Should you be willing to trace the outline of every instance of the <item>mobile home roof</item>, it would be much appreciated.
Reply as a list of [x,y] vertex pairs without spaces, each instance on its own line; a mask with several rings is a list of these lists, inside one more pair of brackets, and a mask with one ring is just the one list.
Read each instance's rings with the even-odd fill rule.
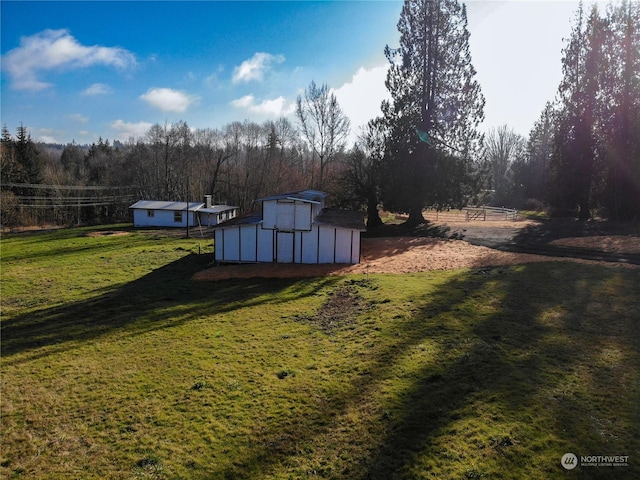
[[[187,208],[187,202],[164,201],[142,200],[137,202],[129,207],[131,209],[158,210],[181,211],[185,211]],[[189,202],[188,207],[190,211],[195,211],[201,208],[204,204],[200,202]]]

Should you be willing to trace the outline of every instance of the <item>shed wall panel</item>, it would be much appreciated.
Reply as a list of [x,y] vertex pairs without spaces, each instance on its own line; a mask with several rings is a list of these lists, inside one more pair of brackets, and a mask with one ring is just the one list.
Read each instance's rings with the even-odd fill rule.
[[219,229],[214,231],[214,256],[215,260],[220,262],[224,260],[223,253],[223,241],[222,239],[223,235],[223,229]]
[[277,232],[276,237],[276,261],[279,263],[292,263],[294,258],[294,232]]
[[335,263],[335,228],[324,226],[319,226],[319,242],[318,249],[319,253],[318,258],[318,263]]
[[277,215],[276,228],[280,230],[290,231],[295,229],[295,215],[296,205],[294,202],[280,201],[277,204]]
[[311,204],[298,202],[295,205],[295,230],[300,230],[307,231],[311,230],[311,220],[312,222],[311,213],[312,213]]
[[355,264],[360,263],[360,255],[361,237],[360,239],[361,232],[358,230],[353,230],[352,247],[352,257],[350,263]]
[[351,263],[352,255],[352,231],[344,229],[335,229],[336,234],[335,239],[336,239],[335,248],[335,263]]
[[240,261],[247,262],[257,262],[257,225],[247,225],[242,227],[239,229],[240,255]]
[[262,205],[263,211],[263,228],[268,229],[275,229],[277,222],[277,215],[278,211],[277,207],[277,203],[274,199],[273,201],[264,201]]
[[301,256],[300,263],[309,264],[314,264],[318,263],[318,226],[313,226],[312,230],[308,232],[301,232],[300,238],[301,248]]
[[239,228],[230,228],[226,229],[222,229],[223,233],[223,261],[239,261],[240,259],[239,251],[240,243],[240,239]]
[[262,262],[274,262],[274,235],[276,233],[272,230],[266,230],[258,227],[257,233],[258,251],[257,257],[257,261]]

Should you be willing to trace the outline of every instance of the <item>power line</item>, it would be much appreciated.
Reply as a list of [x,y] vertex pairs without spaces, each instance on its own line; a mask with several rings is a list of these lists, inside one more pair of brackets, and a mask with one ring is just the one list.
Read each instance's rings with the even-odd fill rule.
[[103,191],[132,190],[136,188],[135,186],[87,186],[65,185],[29,184],[25,183],[6,183],[1,186],[3,187],[18,188],[43,189],[48,190],[67,190],[90,191]]

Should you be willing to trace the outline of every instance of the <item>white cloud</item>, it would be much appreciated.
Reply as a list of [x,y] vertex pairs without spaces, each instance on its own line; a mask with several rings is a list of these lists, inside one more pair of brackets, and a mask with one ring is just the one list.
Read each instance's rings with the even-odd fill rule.
[[388,65],[382,65],[368,69],[361,67],[353,76],[350,82],[344,84],[336,89],[332,89],[332,93],[334,93],[343,112],[348,116],[351,122],[351,129],[352,133],[356,132],[357,128],[365,125],[370,120],[382,114],[380,107],[382,100],[390,98],[388,90],[386,89],[385,82],[388,69]]
[[141,95],[140,98],[150,105],[161,110],[180,113],[186,111],[189,106],[197,101],[197,98],[180,91],[168,88],[153,88],[148,90],[146,94]]
[[108,85],[101,83],[94,83],[82,92],[82,95],[88,96],[103,95],[110,94],[114,91]]
[[72,114],[68,115],[68,118],[74,121],[81,123],[87,123],[89,120],[89,118],[79,113],[74,113],[76,114]]
[[257,52],[249,59],[244,61],[241,65],[234,68],[232,79],[234,83],[257,81],[262,81],[266,72],[271,69],[272,65],[282,63],[286,60],[283,55],[274,55],[263,52]]
[[147,122],[139,122],[135,123],[125,122],[119,119],[112,122],[111,125],[112,129],[116,131],[116,138],[121,141],[126,141],[130,138],[141,138],[145,136],[147,132],[152,126],[152,124]]
[[247,95],[230,102],[231,106],[239,109],[243,109],[254,114],[272,116],[285,116],[293,113],[295,107],[293,103],[288,103],[284,97],[280,96],[274,99],[266,100],[256,104],[256,98],[252,95]]
[[212,87],[217,87],[220,82],[219,77],[224,71],[224,66],[220,65],[219,64],[215,72],[205,78],[205,85]]
[[38,79],[39,73],[55,69],[72,69],[83,68],[95,65],[105,65],[120,68],[125,68],[136,64],[135,56],[130,52],[119,47],[89,46],[81,45],[66,29],[54,30],[47,29],[31,36],[21,37],[20,46],[9,51],[2,58],[3,69],[7,72],[12,82],[12,88],[19,90],[39,91],[47,88],[52,85]]

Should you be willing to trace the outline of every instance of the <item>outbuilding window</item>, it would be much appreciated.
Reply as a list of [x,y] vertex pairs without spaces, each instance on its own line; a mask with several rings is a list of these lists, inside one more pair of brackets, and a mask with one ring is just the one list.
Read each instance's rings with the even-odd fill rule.
[[174,222],[178,223],[182,223],[182,212],[180,211],[175,211],[174,214]]
[[155,211],[153,210],[147,210],[147,217],[152,218],[154,217]]

